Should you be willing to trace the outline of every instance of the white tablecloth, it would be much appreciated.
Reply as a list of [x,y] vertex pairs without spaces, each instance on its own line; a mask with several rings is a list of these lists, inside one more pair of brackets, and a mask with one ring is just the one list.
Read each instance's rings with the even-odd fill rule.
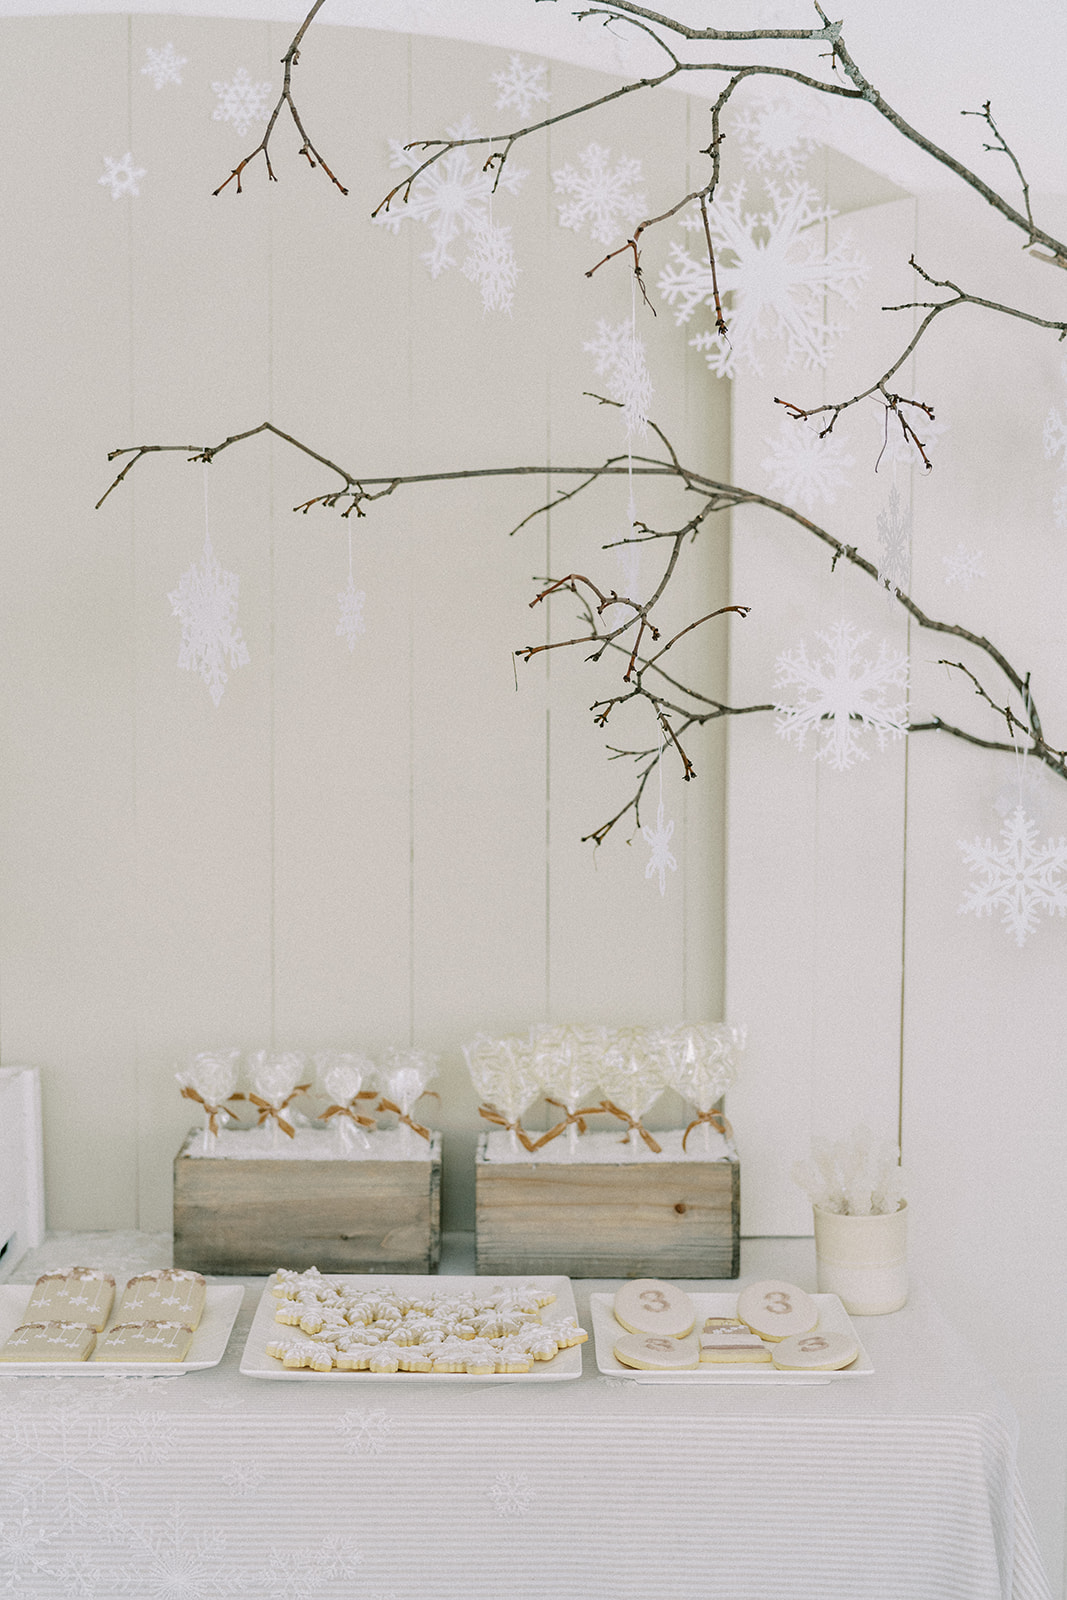
[[[658,1600],[691,1596],[765,1600],[1047,1600],[1050,1594],[1016,1476],[1014,1420],[1005,1400],[964,1354],[932,1302],[919,1291],[900,1313],[859,1323],[876,1372],[819,1386],[654,1387],[598,1375],[590,1340],[580,1381],[496,1386],[457,1378],[441,1382],[268,1382],[242,1378],[237,1368],[263,1280],[247,1280],[245,1301],[222,1365],[206,1372],[159,1378],[0,1377],[0,1590],[26,1596],[199,1600],[246,1594],[271,1600]],[[153,1261],[152,1251],[104,1259],[101,1240],[92,1261],[128,1273]],[[28,1260],[16,1277],[29,1282],[49,1259],[72,1260],[65,1241]],[[588,1291],[607,1284],[577,1284],[578,1311],[586,1317]],[[744,1277],[770,1275],[764,1259]]]

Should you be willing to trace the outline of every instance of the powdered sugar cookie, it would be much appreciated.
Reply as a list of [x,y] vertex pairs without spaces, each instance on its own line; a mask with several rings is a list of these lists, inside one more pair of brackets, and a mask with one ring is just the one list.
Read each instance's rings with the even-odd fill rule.
[[816,1328],[819,1318],[818,1308],[811,1296],[795,1285],[783,1280],[762,1280],[749,1285],[739,1293],[737,1303],[737,1317],[764,1340],[776,1342],[790,1336],[806,1333]]
[[859,1345],[855,1338],[843,1332],[825,1330],[791,1336],[775,1345],[772,1356],[775,1367],[785,1370],[835,1371],[850,1365],[859,1355]]
[[615,1342],[614,1353],[617,1360],[625,1366],[645,1370],[688,1370],[697,1368],[700,1363],[700,1351],[697,1336],[693,1334],[680,1338],[654,1334],[625,1333]]
[[622,1285],[615,1295],[613,1308],[616,1320],[631,1333],[661,1335],[680,1339],[694,1329],[695,1309],[689,1296],[675,1285],[658,1280],[638,1279]]

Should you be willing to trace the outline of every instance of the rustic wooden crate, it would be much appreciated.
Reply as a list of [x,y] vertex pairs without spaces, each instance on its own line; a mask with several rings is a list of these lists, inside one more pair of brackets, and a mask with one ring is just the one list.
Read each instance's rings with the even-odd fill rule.
[[322,1271],[364,1273],[427,1273],[436,1270],[440,1254],[441,1133],[435,1133],[425,1161],[224,1159],[190,1157],[186,1152],[192,1140],[201,1136],[196,1129],[187,1138],[174,1162],[174,1265],[210,1273],[238,1275],[263,1275],[281,1265],[299,1271],[315,1265]]
[[476,1172],[476,1255],[479,1274],[564,1274],[575,1277],[733,1278],[739,1274],[739,1164],[736,1160],[594,1163],[487,1162],[485,1156],[487,1133],[479,1139]]

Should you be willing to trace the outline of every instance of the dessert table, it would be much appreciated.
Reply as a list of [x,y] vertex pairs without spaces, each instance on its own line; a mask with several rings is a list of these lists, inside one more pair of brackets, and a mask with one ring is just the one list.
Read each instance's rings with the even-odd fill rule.
[[[1050,1600],[1015,1466],[1015,1422],[1008,1404],[964,1350],[921,1285],[900,1313],[856,1321],[873,1373],[775,1382],[644,1382],[599,1374],[590,1338],[578,1380],[496,1383],[457,1375],[376,1379],[363,1373],[271,1382],[241,1375],[238,1366],[265,1279],[248,1279],[237,1321],[220,1365],[178,1376],[0,1376],[0,1589],[22,1595],[204,1599],[245,1594],[283,1600],[660,1600],[720,1594],[737,1600]],[[11,1280],[28,1283],[50,1265],[100,1265],[120,1276],[167,1264],[168,1238],[156,1235],[55,1235],[22,1262]],[[740,1281],[685,1285],[692,1290],[729,1291],[756,1277],[779,1276],[814,1289],[811,1241],[761,1239],[744,1245]],[[443,1270],[472,1271],[469,1243],[446,1237]],[[579,1319],[590,1329],[588,1295],[613,1283],[575,1283]]]

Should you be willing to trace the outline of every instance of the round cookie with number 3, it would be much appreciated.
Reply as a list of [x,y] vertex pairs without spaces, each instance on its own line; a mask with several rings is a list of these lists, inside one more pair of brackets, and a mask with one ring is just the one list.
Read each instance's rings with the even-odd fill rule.
[[851,1335],[831,1330],[826,1330],[791,1336],[775,1345],[772,1356],[775,1367],[789,1371],[828,1371],[839,1370],[851,1364],[859,1354],[858,1341]]
[[675,1285],[659,1280],[637,1279],[623,1284],[616,1293],[613,1305],[615,1319],[630,1333],[662,1336],[679,1340],[692,1331],[696,1318],[695,1308],[689,1296]]
[[769,1342],[777,1342],[789,1336],[805,1334],[816,1328],[819,1320],[818,1308],[811,1296],[797,1286],[783,1280],[763,1280],[746,1286],[738,1296],[736,1314],[751,1330]]
[[653,1334],[625,1333],[614,1344],[614,1356],[622,1365],[643,1370],[686,1370],[698,1368],[701,1360],[699,1342],[695,1334],[682,1338]]

